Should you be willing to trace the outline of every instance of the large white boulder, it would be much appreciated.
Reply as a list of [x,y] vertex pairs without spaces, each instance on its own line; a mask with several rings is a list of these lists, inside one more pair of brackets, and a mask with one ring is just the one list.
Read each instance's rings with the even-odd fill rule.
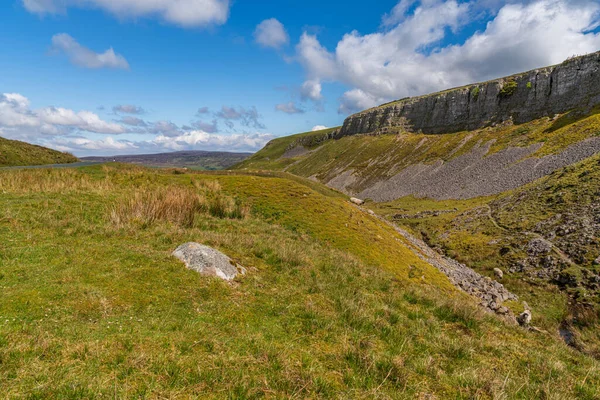
[[210,276],[215,276],[227,281],[233,280],[239,273],[243,274],[245,270],[224,254],[219,251],[207,246],[198,243],[190,242],[180,246],[173,252],[173,256],[184,262],[188,268],[196,271],[203,275]]

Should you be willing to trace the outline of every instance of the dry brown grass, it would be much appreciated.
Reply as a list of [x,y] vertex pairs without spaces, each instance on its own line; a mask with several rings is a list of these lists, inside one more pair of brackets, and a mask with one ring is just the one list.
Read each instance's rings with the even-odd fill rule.
[[122,200],[112,207],[110,211],[110,221],[117,227],[122,227],[131,224],[145,226],[149,226],[159,222],[168,222],[183,227],[192,227],[198,214],[209,215],[219,218],[242,219],[248,217],[249,209],[234,199],[222,193],[220,186],[201,182],[195,185],[199,190],[188,187],[177,186],[155,189],[141,189]]
[[34,169],[30,170],[20,170],[16,171],[10,170],[4,171],[0,171],[0,193],[63,193],[73,191],[87,191],[96,193],[103,192],[113,189],[114,185],[109,175],[100,180],[94,178],[88,174],[84,174],[74,169]]

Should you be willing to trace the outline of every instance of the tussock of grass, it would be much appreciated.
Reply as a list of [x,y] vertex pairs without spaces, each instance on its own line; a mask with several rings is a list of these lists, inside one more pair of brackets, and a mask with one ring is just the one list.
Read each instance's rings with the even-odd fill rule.
[[110,220],[117,228],[132,224],[146,227],[159,222],[169,222],[182,227],[192,227],[198,214],[203,213],[218,218],[242,219],[248,215],[248,208],[221,192],[221,188],[217,181],[207,182],[194,182],[201,192],[188,187],[174,186],[163,188],[138,190],[127,198],[114,205],[110,212]]

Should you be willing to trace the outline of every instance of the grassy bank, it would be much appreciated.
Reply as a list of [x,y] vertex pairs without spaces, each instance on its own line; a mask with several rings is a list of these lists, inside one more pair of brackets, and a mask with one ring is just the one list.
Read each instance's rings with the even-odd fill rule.
[[76,162],[79,159],[70,154],[57,151],[19,141],[0,138],[0,167],[37,165],[54,164],[63,164]]
[[[391,229],[352,207],[338,194],[299,179],[276,176],[197,174],[114,166],[67,170],[0,171],[0,289],[0,385],[6,398],[283,398],[598,398],[600,377],[598,362],[577,352],[548,335],[528,333],[479,312],[474,304],[452,290],[443,276],[410,253]],[[250,271],[232,284],[195,274],[169,255],[175,247],[187,241],[197,241],[219,248]]]

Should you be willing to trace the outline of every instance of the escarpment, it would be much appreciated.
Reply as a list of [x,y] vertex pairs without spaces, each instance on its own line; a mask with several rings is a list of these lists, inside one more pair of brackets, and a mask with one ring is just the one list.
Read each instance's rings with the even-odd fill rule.
[[408,131],[429,134],[449,133],[467,130],[472,130],[509,121],[519,124],[576,109],[588,110],[600,103],[600,52],[570,59],[556,66],[537,69],[512,76],[423,96],[405,99],[358,113],[347,118],[337,136],[345,136],[363,133],[383,132],[396,128]]

